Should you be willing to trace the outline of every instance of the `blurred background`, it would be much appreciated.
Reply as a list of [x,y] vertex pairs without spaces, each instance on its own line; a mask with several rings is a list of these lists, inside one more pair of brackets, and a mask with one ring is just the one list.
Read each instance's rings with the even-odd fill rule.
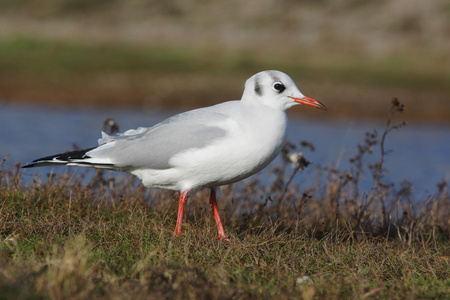
[[166,1],[138,0],[121,1],[107,0],[0,0],[0,98],[4,101],[22,101],[54,104],[162,107],[169,108],[176,106],[195,107],[240,98],[244,81],[254,73],[266,69],[278,69],[287,73],[295,80],[304,93],[325,102],[331,111],[326,117],[354,116],[363,118],[385,116],[385,103],[396,96],[407,105],[409,118],[449,121],[450,101],[450,3],[445,0],[403,0],[389,1],[339,0],[290,0],[208,1],[170,0]]
[[[436,180],[449,177],[450,119],[450,2],[446,0],[386,0],[374,1],[352,0],[250,0],[246,1],[134,0],[121,1],[113,0],[0,0],[0,104],[1,114],[0,155],[12,154],[11,161],[30,161],[30,153],[40,156],[67,149],[57,145],[48,146],[49,141],[64,140],[80,135],[71,142],[91,147],[97,138],[80,138],[94,132],[98,137],[104,118],[122,116],[118,123],[130,126],[148,126],[174,112],[240,98],[245,80],[256,72],[267,69],[277,69],[290,75],[304,94],[319,100],[328,107],[327,113],[303,107],[291,109],[289,113],[301,134],[301,128],[312,127],[323,130],[314,135],[317,141],[326,136],[337,149],[351,149],[364,134],[353,135],[351,128],[374,128],[385,122],[391,99],[396,96],[406,107],[406,113],[400,116],[411,124],[404,134],[409,136],[401,151],[412,151],[397,169],[410,167],[422,161],[422,167],[414,167],[412,173],[420,173],[423,168],[431,168]],[[147,124],[135,124],[132,120],[143,120],[139,113],[149,115]],[[334,161],[326,151],[319,160]],[[92,115],[92,122],[73,115]],[[342,129],[331,137],[327,134],[337,127]],[[292,139],[301,139],[292,132]],[[404,139],[396,137],[394,143]],[[412,175],[409,168],[405,175]],[[94,122],[92,129],[86,126]]]

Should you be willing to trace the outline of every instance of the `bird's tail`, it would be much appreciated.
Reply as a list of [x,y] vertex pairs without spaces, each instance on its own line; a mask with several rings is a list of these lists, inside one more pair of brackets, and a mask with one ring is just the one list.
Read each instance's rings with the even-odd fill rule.
[[90,156],[87,153],[97,147],[87,149],[68,152],[49,156],[41,158],[35,160],[31,163],[24,166],[21,168],[26,168],[47,166],[56,165],[63,165],[82,166],[87,167],[106,168],[110,168],[114,165],[107,163],[102,163],[94,162]]

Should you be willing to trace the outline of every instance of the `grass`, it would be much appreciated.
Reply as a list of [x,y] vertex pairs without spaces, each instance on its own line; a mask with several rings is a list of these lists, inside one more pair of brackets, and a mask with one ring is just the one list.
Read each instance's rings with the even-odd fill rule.
[[[1,74],[20,72],[34,74],[57,74],[67,76],[73,76],[109,72],[136,72],[147,73],[174,72],[191,74],[200,70],[209,73],[236,73],[253,71],[277,66],[297,76],[308,77],[315,79],[325,76],[333,81],[350,81],[361,84],[367,83],[385,86],[412,86],[417,85],[423,88],[445,89],[450,80],[447,70],[440,65],[441,57],[424,57],[420,60],[412,53],[402,53],[373,58],[357,53],[346,54],[342,53],[300,52],[291,53],[284,51],[281,56],[269,57],[262,50],[257,53],[249,53],[245,51],[230,51],[211,48],[180,48],[173,46],[143,46],[108,43],[35,38],[23,35],[3,37],[0,41],[0,60]],[[303,59],[297,58],[303,55]]]
[[[424,202],[414,198],[410,186],[403,182],[398,189],[384,180],[384,136],[401,126],[391,119],[404,108],[398,101],[393,101],[390,118],[381,134],[370,132],[358,148],[348,171],[316,165],[317,183],[313,186],[299,186],[295,180],[309,164],[306,158],[298,153],[299,148],[312,148],[312,144],[304,142],[299,146],[287,145],[283,152],[284,164],[273,171],[274,181],[268,186],[260,183],[257,177],[252,180],[221,188],[219,205],[226,230],[232,239],[232,243],[223,243],[215,239],[216,227],[208,207],[206,192],[200,192],[189,199],[181,239],[172,235],[176,220],[177,194],[162,190],[144,189],[133,177],[108,175],[100,170],[87,184],[82,175],[67,173],[52,175],[43,183],[38,177],[24,185],[20,168],[0,171],[0,298],[31,299],[144,299],[152,298],[191,299],[272,299],[373,298],[382,299],[405,298],[448,298],[450,285],[450,225],[448,221],[450,199],[446,182],[440,183],[435,193]],[[365,172],[372,175],[374,187],[364,191],[358,182]],[[365,159],[371,155],[380,156],[378,163],[368,166]]]

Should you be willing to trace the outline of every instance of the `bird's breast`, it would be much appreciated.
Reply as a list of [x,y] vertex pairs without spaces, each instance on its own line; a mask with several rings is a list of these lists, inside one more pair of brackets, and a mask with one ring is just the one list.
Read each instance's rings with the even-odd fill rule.
[[193,186],[197,187],[222,185],[238,181],[256,173],[264,168],[279,154],[285,141],[287,120],[285,114],[278,114],[278,116],[270,115],[265,118],[254,118],[254,116],[249,116],[245,121],[235,120],[226,126],[228,130],[228,134],[222,138],[217,140],[205,147],[200,149],[190,149],[178,155],[171,161],[176,169],[185,174],[192,174],[191,178],[195,178],[195,182],[187,176],[183,184],[185,186]]

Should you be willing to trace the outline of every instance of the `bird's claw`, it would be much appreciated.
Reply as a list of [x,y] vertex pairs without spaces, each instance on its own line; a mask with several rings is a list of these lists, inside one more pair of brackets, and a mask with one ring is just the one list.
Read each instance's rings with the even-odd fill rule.
[[224,243],[231,243],[232,240],[224,235],[225,236],[218,235],[217,239],[223,242]]

